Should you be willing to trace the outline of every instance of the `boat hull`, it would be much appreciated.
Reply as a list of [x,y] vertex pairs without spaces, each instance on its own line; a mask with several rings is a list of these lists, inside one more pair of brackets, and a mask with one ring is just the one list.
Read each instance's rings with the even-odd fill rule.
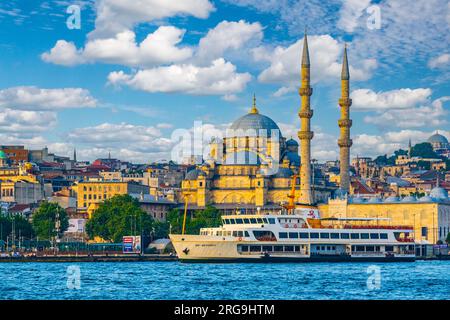
[[239,263],[243,262],[250,263],[289,263],[318,262],[411,262],[415,261],[415,255],[386,255],[382,254],[372,255],[330,254],[323,255],[319,254],[301,254],[291,253],[287,254],[279,253],[265,254],[261,253],[243,254],[238,252],[237,248],[238,244],[243,244],[247,245],[256,244],[265,245],[257,242],[245,242],[227,241],[222,238],[212,239],[205,241],[204,237],[195,235],[170,235],[171,240],[177,253],[178,258],[181,262],[200,263]]

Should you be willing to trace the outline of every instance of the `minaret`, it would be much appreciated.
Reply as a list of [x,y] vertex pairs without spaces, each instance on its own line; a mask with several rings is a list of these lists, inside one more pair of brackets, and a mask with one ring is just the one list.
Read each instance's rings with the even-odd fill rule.
[[341,77],[341,97],[339,100],[339,104],[341,108],[341,117],[338,122],[340,130],[340,137],[338,140],[338,145],[340,149],[340,188],[345,192],[349,192],[350,183],[349,176],[350,154],[350,148],[352,145],[352,141],[350,138],[350,128],[352,125],[352,121],[349,117],[349,109],[353,101],[349,97],[349,92],[350,88],[349,83],[350,79],[347,56],[347,49],[345,45],[344,50]]
[[301,130],[297,132],[300,141],[301,153],[300,182],[300,195],[299,202],[305,204],[312,204],[313,202],[311,190],[311,140],[313,137],[313,133],[310,129],[310,120],[313,114],[313,112],[310,107],[310,97],[313,91],[310,85],[310,64],[308,46],[306,30],[305,31],[301,68],[301,86],[299,90],[299,93],[301,97],[301,107],[298,114],[301,122]]
[[74,148],[73,161],[76,162],[77,162],[76,152],[76,148]]

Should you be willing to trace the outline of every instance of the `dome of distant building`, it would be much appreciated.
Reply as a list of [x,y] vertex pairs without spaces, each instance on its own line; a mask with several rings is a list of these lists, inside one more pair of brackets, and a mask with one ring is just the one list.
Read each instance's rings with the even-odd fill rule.
[[434,134],[428,138],[427,142],[432,143],[430,144],[436,143],[447,144],[449,143],[447,138],[444,136],[438,133],[436,133]]
[[300,166],[300,164],[301,160],[299,155],[297,154],[299,153],[292,152],[288,152],[284,155],[284,159],[287,159],[291,165]]
[[430,197],[432,198],[441,200],[449,198],[448,197],[448,192],[444,188],[438,187],[436,187],[432,189],[430,193]]
[[185,180],[195,180],[200,176],[205,176],[205,174],[202,170],[198,169],[194,169],[190,171],[186,174]]

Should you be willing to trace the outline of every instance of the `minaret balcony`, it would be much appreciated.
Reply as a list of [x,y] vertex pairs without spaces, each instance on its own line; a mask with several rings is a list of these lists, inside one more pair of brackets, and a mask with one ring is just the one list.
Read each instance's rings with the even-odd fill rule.
[[347,107],[351,106],[352,102],[352,99],[348,98],[340,98],[339,101],[339,105],[342,107]]
[[300,118],[308,118],[310,119],[313,115],[313,110],[304,110],[303,112],[303,110],[298,113],[298,114]]
[[339,140],[338,138],[338,146],[342,148],[350,148],[352,145],[352,141],[351,139],[347,139],[343,138],[345,139],[340,138]]
[[352,120],[350,119],[339,119],[338,122],[338,126],[341,128],[345,127],[350,128],[352,125]]
[[298,136],[300,140],[310,140],[312,139],[314,134],[313,133],[312,131],[298,131]]
[[299,88],[299,92],[300,96],[311,96],[313,92],[313,88],[309,87],[304,87],[306,88]]

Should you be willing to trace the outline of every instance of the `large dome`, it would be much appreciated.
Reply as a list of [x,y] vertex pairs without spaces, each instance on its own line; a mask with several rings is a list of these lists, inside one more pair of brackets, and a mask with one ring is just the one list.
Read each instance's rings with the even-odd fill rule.
[[438,133],[436,133],[429,137],[427,141],[433,144],[433,143],[448,144],[448,141],[446,137]]
[[271,130],[278,130],[281,138],[282,134],[277,124],[270,118],[264,115],[260,114],[256,106],[256,99],[254,96],[253,101],[253,105],[249,113],[241,117],[234,121],[230,128],[230,129],[235,130],[240,130],[244,131],[244,135],[247,130],[252,130],[256,132],[250,132],[251,135],[258,135],[264,133],[258,130],[266,130],[267,137],[271,137]]
[[234,121],[230,128],[234,130],[241,130],[245,131],[250,130],[256,130],[255,134],[260,134],[259,130],[266,130],[267,136],[271,136],[271,130],[277,130],[280,132],[280,136],[282,136],[281,132],[277,124],[273,120],[266,116],[258,113],[250,113],[245,115]]

